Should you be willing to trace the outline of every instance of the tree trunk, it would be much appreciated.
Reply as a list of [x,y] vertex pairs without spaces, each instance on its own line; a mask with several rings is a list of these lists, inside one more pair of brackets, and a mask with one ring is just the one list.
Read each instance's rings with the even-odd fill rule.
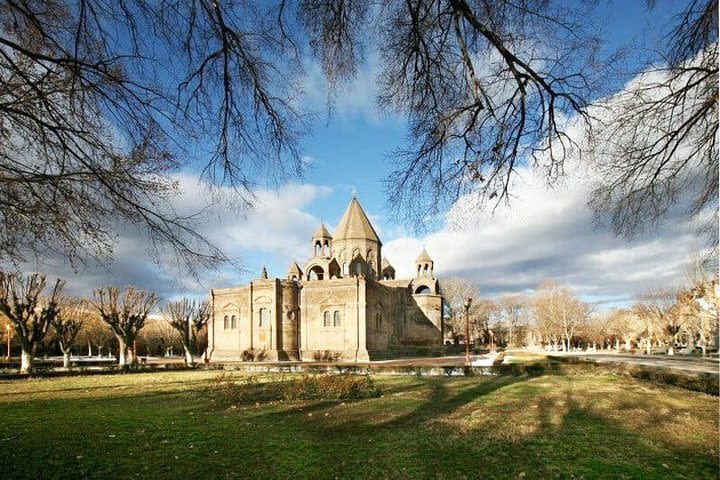
[[119,357],[118,364],[120,367],[124,367],[128,365],[128,347],[123,340],[118,338],[119,350]]
[[68,369],[72,368],[71,367],[71,353],[69,348],[67,351],[63,351],[63,368]]
[[185,345],[184,344],[185,358],[185,362],[187,366],[192,366],[194,363],[193,356],[189,347]]
[[92,345],[89,341],[88,344],[88,357],[92,357]]
[[673,342],[670,342],[669,347],[668,345],[667,355],[674,355],[674,349]]
[[651,341],[648,337],[646,344],[646,354],[649,355],[651,354]]
[[33,357],[32,353],[24,348],[22,348],[21,355],[21,363],[20,374],[31,374],[33,370]]

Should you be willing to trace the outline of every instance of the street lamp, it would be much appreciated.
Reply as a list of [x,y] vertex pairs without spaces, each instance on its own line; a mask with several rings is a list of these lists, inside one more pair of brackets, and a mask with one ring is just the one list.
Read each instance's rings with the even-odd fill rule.
[[7,323],[6,328],[7,352],[6,357],[6,358],[10,360],[11,350],[11,343],[10,345],[11,338],[10,334],[11,330],[11,326]]
[[469,310],[472,303],[472,298],[469,297],[464,300],[465,318],[465,351],[466,349],[465,358],[465,363],[469,364],[470,361],[469,344],[470,337],[469,332]]

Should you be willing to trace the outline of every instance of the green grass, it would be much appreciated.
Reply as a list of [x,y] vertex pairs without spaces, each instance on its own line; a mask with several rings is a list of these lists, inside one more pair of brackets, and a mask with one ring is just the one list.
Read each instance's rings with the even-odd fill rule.
[[[43,379],[0,382],[0,478],[555,478],[718,478],[718,397],[615,375],[583,374],[565,376],[456,378],[376,377],[365,385],[374,392],[359,396],[351,384],[313,383],[313,394],[303,400],[303,381],[268,374],[248,380],[248,375],[236,372],[189,371],[107,376]],[[333,394],[317,395],[318,385]]]

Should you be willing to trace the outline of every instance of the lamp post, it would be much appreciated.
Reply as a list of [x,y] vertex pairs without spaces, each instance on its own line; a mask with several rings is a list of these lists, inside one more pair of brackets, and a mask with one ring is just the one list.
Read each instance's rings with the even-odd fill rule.
[[472,298],[469,297],[464,300],[465,318],[465,351],[466,349],[465,358],[465,363],[469,364],[470,360],[469,341],[470,341],[469,328],[469,310],[472,303]]
[[10,359],[11,351],[11,343],[10,345],[11,338],[10,333],[11,331],[11,327],[8,323],[6,326],[6,332],[7,350],[6,359]]

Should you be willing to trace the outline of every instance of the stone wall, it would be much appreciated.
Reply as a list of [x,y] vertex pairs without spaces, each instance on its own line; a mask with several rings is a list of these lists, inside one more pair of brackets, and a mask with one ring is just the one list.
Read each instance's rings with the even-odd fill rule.
[[[341,279],[303,282],[300,294],[300,353],[303,361],[324,360],[350,360],[367,359],[364,335],[358,335],[364,326],[365,318],[364,302],[365,294],[365,284],[357,278],[345,278]],[[326,312],[329,318],[326,322]]]

